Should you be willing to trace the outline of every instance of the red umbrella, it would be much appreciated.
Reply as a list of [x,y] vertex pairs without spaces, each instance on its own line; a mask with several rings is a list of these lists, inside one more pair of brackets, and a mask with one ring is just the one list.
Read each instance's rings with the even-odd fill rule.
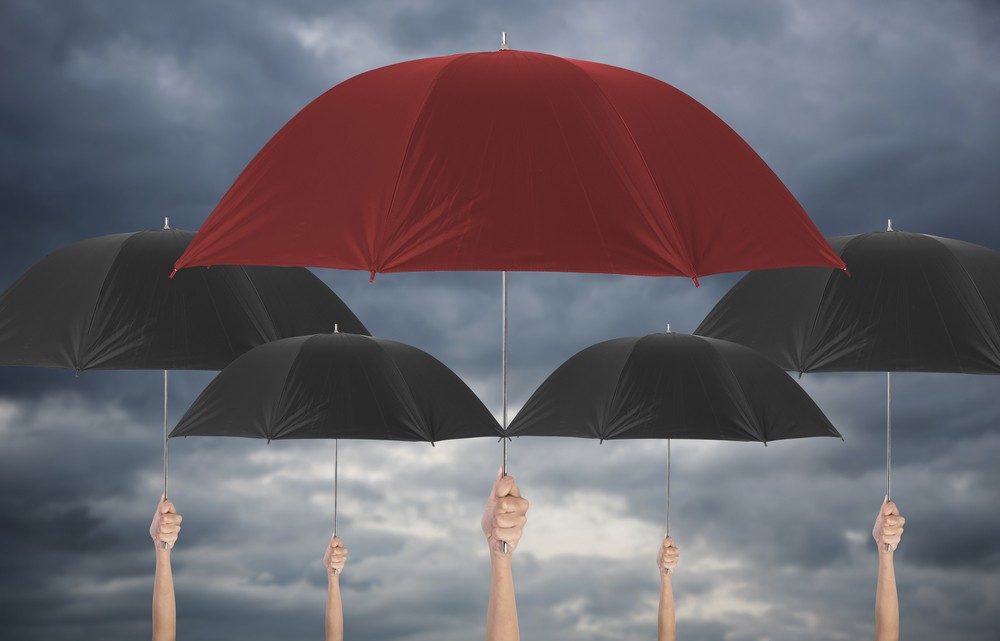
[[[607,65],[509,49],[415,60],[372,70],[342,82],[306,106],[267,143],[227,192],[175,267],[239,264],[312,266],[378,272],[480,270],[503,271],[506,301],[506,271],[556,271],[692,277],[723,272],[807,265],[845,268],[792,195],[745,141],[708,109],[676,88],[643,74]],[[504,308],[504,422],[506,428],[506,302]]]
[[583,272],[692,277],[723,272],[807,265],[843,268],[843,264],[784,185],[748,145],[716,115],[684,93],[654,78],[621,68],[537,53],[503,49],[404,62],[363,73],[330,89],[292,118],[251,161],[212,213],[175,267],[223,264],[298,265],[377,272],[470,270]]

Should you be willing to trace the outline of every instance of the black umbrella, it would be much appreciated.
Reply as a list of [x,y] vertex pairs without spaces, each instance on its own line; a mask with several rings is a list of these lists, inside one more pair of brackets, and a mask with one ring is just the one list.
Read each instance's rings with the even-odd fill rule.
[[508,431],[511,436],[566,436],[601,439],[652,438],[668,439],[668,479],[667,528],[669,533],[669,438],[769,442],[774,440],[818,436],[841,436],[809,397],[786,373],[755,351],[731,342],[672,332],[614,339],[588,347],[570,358],[543,382],[515,417]]
[[62,247],[32,266],[0,296],[0,365],[69,368],[78,371],[90,369],[164,369],[164,491],[166,495],[167,369],[218,370],[252,347],[283,337],[333,330],[336,323],[347,332],[369,333],[355,315],[325,284],[305,268],[224,266],[186,270],[169,279],[174,263],[194,237],[194,232],[172,229],[165,225],[164,229],[96,237]]
[[[471,389],[455,373],[431,355],[403,343],[366,336],[332,333],[283,339],[254,348],[231,363],[206,387],[169,436],[228,436],[273,439],[346,438],[428,442],[481,436],[504,437],[500,425]],[[335,498],[337,467],[335,456]]]
[[888,231],[830,238],[830,245],[843,257],[851,276],[829,269],[793,268],[752,272],[739,281],[703,320],[695,333],[741,343],[762,352],[784,369],[802,372],[835,371],[887,371],[887,495],[891,495],[891,371],[992,374],[1000,372],[1000,253],[963,241],[891,230],[891,220]]

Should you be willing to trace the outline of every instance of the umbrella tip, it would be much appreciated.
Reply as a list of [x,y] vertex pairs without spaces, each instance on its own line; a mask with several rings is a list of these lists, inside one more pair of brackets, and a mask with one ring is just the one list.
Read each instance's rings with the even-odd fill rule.
[[671,326],[670,322],[669,324],[668,322],[666,325],[666,333],[668,334],[672,333]]
[[887,227],[886,231],[889,232],[895,231],[892,227],[892,220],[890,219],[888,219]]
[[339,333],[339,324],[337,323],[334,324],[334,329],[333,333]]
[[507,43],[507,35],[506,31],[503,31],[502,33],[500,50],[509,50],[509,47]]
[[169,222],[169,217],[164,217],[164,224],[163,228],[164,230],[168,230],[170,229]]

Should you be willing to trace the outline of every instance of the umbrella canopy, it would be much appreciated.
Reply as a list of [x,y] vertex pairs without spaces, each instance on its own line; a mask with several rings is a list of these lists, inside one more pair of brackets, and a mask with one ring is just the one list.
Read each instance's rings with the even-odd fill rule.
[[738,342],[758,350],[785,369],[803,372],[834,371],[885,371],[887,384],[886,423],[886,495],[891,498],[892,440],[891,371],[907,371],[1000,374],[1000,253],[963,241],[891,230],[891,220],[888,231],[832,238],[830,242],[846,262],[852,277],[803,268],[750,273],[735,285],[700,324],[695,333]]
[[967,242],[907,232],[891,231],[830,238],[830,244],[840,253],[852,276],[825,270],[798,268],[750,273],[737,283],[703,320],[694,333],[739,342],[760,351],[784,369],[802,372],[833,371],[906,371],[996,374],[1000,372],[1000,253]]
[[503,437],[502,431],[497,421],[467,385],[440,361],[418,349],[399,342],[351,334],[335,333],[289,338],[262,345],[236,359],[209,384],[173,430],[170,437],[194,435],[207,436],[234,436],[273,439],[317,438],[355,438],[409,441],[431,441],[482,436]]
[[843,266],[795,199],[756,153],[720,119],[685,93],[649,76],[602,64],[507,49],[410,61],[370,71],[337,85],[305,107],[274,136],[238,177],[175,266],[234,264],[303,265],[380,272],[453,270],[550,271],[689,276],[794,265]]
[[749,348],[728,341],[670,332],[615,339],[590,346],[569,359],[542,383],[514,419],[508,431],[510,435],[565,436],[604,439],[643,438],[763,441],[805,437],[841,436],[801,387],[781,369]]
[[96,237],[62,247],[35,264],[0,296],[0,365],[92,369],[221,369],[239,355],[259,344],[285,337],[333,330],[336,324],[343,331],[368,334],[363,324],[325,284],[304,268],[226,266],[188,270],[172,279],[168,278],[173,264],[195,236],[191,231],[165,229]]

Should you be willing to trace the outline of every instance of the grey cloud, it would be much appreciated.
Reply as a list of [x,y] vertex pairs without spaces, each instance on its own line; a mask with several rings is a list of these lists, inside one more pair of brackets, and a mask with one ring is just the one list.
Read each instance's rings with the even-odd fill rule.
[[[621,3],[395,3],[391,2],[177,3],[167,6],[6,2],[0,17],[0,288],[57,246],[94,235],[159,226],[166,214],[177,227],[196,229],[244,165],[282,124],[316,95],[352,74],[403,59],[495,48],[504,29],[513,46],[626,66],[673,83],[719,114],[773,166],[825,234],[859,233],[885,223],[1000,247],[997,207],[1000,12],[989,2],[794,3],[714,2],[680,5],[635,0]],[[875,557],[869,531],[884,483],[884,379],[877,374],[807,375],[801,382],[847,438],[760,444],[674,444],[671,524],[686,555],[676,578],[680,634],[696,639],[827,639],[871,636]],[[148,633],[152,560],[145,531],[160,488],[160,374],[0,369],[0,570],[0,636],[11,639],[134,638]],[[171,488],[187,520],[175,561],[181,633],[186,638],[303,638],[321,635],[324,579],[318,560],[332,525],[330,444],[192,438],[171,442]],[[499,458],[499,444],[486,440],[454,445],[342,443],[339,522],[352,555],[344,581],[348,635],[357,639],[464,640],[482,633],[488,563],[478,537],[478,512]],[[657,581],[650,559],[662,529],[664,444],[524,438],[511,443],[509,465],[534,507],[516,564],[522,631],[539,639],[651,638]],[[996,630],[997,502],[995,378],[899,375],[895,384],[895,491],[909,524],[896,562],[905,636],[916,639],[993,639]],[[560,362],[595,341],[655,331],[691,331],[738,275],[707,277],[696,290],[687,280],[516,273],[511,276],[511,405],[517,407]],[[321,275],[378,335],[416,344],[458,371],[494,410],[499,410],[499,276],[494,274],[381,275],[371,286],[365,274],[321,271]],[[553,552],[547,521],[572,501],[591,500],[596,511]],[[172,373],[170,415],[176,420],[213,374]],[[590,529],[638,552],[607,558]],[[726,610],[728,590],[750,601],[750,611]],[[600,530],[611,508],[620,527]]]

